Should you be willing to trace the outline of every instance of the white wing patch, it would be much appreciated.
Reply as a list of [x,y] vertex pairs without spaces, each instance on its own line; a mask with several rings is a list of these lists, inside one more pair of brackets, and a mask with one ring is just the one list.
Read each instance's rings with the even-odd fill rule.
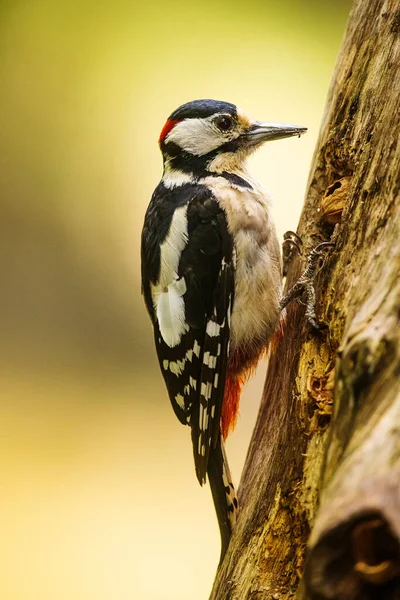
[[187,205],[175,210],[166,239],[160,247],[160,274],[158,283],[151,286],[151,293],[161,335],[165,343],[170,347],[174,347],[180,343],[182,335],[186,331],[184,302],[182,297],[186,291],[186,283],[184,278],[178,278],[178,269],[180,258],[188,240]]
[[[157,318],[161,335],[164,341],[169,347],[173,347],[179,344],[182,336],[185,331],[185,312],[184,301],[182,297],[186,290],[184,279],[181,279],[167,287],[166,291],[159,294],[156,309]],[[180,285],[182,281],[184,285]]]
[[187,205],[176,209],[173,215],[168,233],[165,240],[160,247],[160,259],[161,263],[160,272],[160,276],[158,285],[163,289],[177,279],[177,273],[181,254],[187,244],[188,238]]

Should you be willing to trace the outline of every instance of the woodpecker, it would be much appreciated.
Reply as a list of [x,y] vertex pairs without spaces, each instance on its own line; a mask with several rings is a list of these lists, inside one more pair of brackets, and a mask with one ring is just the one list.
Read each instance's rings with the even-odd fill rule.
[[190,426],[196,474],[201,486],[209,479],[221,535],[221,562],[227,549],[236,519],[238,504],[224,448],[224,441],[236,422],[242,384],[253,371],[277,329],[280,317],[282,267],[279,243],[271,216],[268,195],[246,170],[246,158],[264,142],[303,134],[307,128],[283,124],[255,121],[232,103],[207,99],[191,101],[179,107],[170,115],[160,134],[159,143],[163,158],[163,177],[154,192],[145,216],[141,248],[142,270],[142,293],[152,322],[159,363],[174,411],[181,423]]

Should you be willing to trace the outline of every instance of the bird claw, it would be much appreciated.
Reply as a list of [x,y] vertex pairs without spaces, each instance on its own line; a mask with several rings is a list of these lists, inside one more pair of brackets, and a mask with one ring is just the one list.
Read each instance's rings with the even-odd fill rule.
[[[314,281],[319,259],[323,254],[325,250],[336,245],[331,242],[322,242],[310,251],[307,257],[307,265],[305,270],[296,283],[282,299],[280,305],[282,310],[288,305],[290,301],[298,297],[303,294],[305,295],[305,303],[306,309],[305,314],[308,321],[313,328],[318,329],[324,328],[324,325],[319,323],[316,315],[315,308],[316,301],[315,294]],[[287,240],[293,242],[288,235]],[[297,247],[297,242],[293,244]],[[287,233],[293,234],[292,231]],[[294,235],[298,238],[297,234]]]
[[302,241],[300,237],[297,233],[294,232],[289,230],[284,235],[284,239],[282,245],[288,244],[286,245],[291,245],[297,248],[299,254],[301,255],[302,253]]
[[283,265],[283,277],[286,277],[288,268],[293,256],[295,249],[299,255],[302,255],[302,240],[294,231],[288,231],[284,234],[284,238],[282,243]]

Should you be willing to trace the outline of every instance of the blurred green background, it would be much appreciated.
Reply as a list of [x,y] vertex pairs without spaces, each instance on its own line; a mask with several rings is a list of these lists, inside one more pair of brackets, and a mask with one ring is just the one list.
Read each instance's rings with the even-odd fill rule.
[[[162,172],[157,137],[169,113],[181,103],[204,96],[234,102],[256,118],[309,126],[307,137],[268,144],[252,159],[252,172],[274,196],[274,214],[279,233],[296,228],[324,103],[350,4],[348,0],[260,0],[186,3],[181,1],[136,3],[121,0],[98,2],[13,0],[0,3],[0,237],[1,295],[0,387],[1,401],[0,450],[1,487],[0,502],[0,597],[5,600],[203,600],[208,597],[219,555],[219,535],[209,490],[200,488],[194,476],[189,430],[180,426],[170,407],[157,366],[150,327],[139,292],[139,239],[145,208]],[[239,425],[227,446],[236,482],[239,478],[262,390],[263,368],[245,390]]]

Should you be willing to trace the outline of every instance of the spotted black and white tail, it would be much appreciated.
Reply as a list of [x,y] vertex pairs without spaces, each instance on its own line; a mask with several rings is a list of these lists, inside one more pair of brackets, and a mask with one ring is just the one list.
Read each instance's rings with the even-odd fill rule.
[[222,562],[229,544],[233,528],[236,521],[238,507],[238,503],[229,468],[222,439],[220,435],[216,445],[211,451],[209,458],[207,472],[219,525],[221,537],[221,546],[220,565]]

